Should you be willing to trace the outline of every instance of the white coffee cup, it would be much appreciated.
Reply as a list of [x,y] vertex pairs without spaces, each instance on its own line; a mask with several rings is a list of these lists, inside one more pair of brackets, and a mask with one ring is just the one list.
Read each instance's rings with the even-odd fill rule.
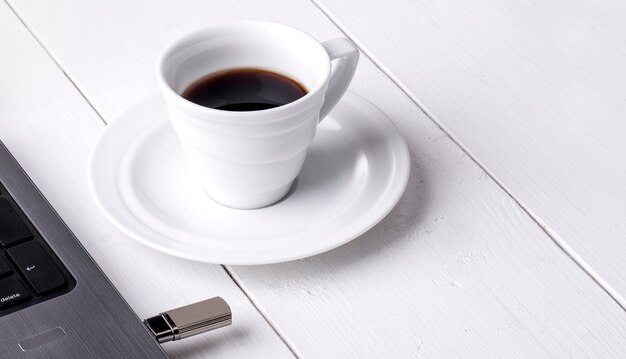
[[[275,203],[288,193],[304,162],[307,150],[315,135],[318,122],[328,114],[344,94],[356,70],[359,54],[357,49],[348,39],[340,38],[320,43],[307,34],[291,27],[275,23],[256,21],[241,21],[216,26],[191,33],[178,39],[166,48],[158,60],[158,81],[166,103],[171,121],[183,150],[193,170],[198,175],[207,194],[219,203],[231,207],[245,209],[259,208]],[[180,95],[188,86],[205,75],[229,69],[250,67],[265,69],[283,74],[298,81],[306,87],[309,93],[295,101],[278,107],[258,111],[240,112],[219,110],[201,106],[187,100]]]

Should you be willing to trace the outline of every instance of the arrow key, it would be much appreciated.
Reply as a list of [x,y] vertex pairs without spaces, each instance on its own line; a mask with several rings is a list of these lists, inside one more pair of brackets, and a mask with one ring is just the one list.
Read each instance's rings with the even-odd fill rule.
[[41,245],[35,241],[32,241],[10,248],[7,252],[18,268],[33,288],[37,294],[42,294],[58,288],[65,285],[66,281],[64,276]]

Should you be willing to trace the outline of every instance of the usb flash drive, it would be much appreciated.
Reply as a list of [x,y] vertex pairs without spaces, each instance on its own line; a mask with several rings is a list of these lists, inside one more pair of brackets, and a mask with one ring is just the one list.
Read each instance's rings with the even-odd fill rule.
[[159,343],[178,340],[230,325],[232,322],[232,313],[228,304],[220,297],[215,297],[210,299],[167,311],[156,316],[144,320],[144,323],[154,336]]

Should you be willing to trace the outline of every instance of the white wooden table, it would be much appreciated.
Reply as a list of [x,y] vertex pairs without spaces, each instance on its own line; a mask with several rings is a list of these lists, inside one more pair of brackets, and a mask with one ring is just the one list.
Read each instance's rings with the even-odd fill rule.
[[[173,358],[379,358],[523,357],[626,358],[626,20],[626,2],[615,0],[396,1],[268,0],[140,1],[12,0],[0,4],[0,137],[140,317],[214,295],[222,295],[234,309],[234,324],[228,328],[164,347]],[[331,252],[290,263],[251,267],[208,265],[172,258],[144,247],[125,236],[104,218],[87,192],[86,170],[89,152],[101,130],[127,108],[157,90],[154,71],[157,54],[169,42],[186,31],[224,21],[250,18],[272,20],[298,27],[321,40],[348,35],[364,53],[351,89],[381,106],[407,138],[412,156],[412,174],[406,192],[392,214],[362,237]]]

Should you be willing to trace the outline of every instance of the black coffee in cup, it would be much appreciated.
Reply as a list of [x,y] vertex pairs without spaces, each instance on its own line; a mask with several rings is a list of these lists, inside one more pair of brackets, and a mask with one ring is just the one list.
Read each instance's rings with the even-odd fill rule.
[[281,74],[264,69],[252,68],[237,68],[210,74],[199,79],[194,82],[184,90],[181,96],[190,101],[202,106],[227,111],[253,111],[269,109],[291,103],[307,94],[306,88],[297,81]]

